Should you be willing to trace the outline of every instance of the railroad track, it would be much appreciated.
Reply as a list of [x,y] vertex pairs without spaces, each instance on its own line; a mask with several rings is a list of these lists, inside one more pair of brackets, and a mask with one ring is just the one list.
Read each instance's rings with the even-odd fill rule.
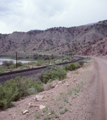
[[[32,78],[37,78],[38,74],[40,73],[48,67],[49,66],[44,66],[36,68],[22,70],[9,72],[4,73],[0,73],[0,83],[3,84],[5,83],[5,81],[9,80],[13,78],[13,79],[18,76],[22,77],[25,76]],[[71,61],[69,62],[61,63],[55,64],[59,66],[64,66],[68,64],[77,62],[84,59],[83,57],[76,57],[76,60]]]

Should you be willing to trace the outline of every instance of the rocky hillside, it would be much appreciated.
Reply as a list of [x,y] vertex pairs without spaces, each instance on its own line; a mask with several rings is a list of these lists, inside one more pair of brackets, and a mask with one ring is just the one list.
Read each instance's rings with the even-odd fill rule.
[[[28,32],[14,32],[11,34],[0,34],[0,54],[15,54],[16,51],[23,54],[33,54],[37,53],[42,54],[61,54],[59,55],[66,54],[75,54],[94,55],[106,55],[107,53],[106,47],[107,41],[106,37],[107,35],[107,20],[103,21],[101,21],[97,23],[91,25],[87,25],[76,27],[71,27],[67,28],[63,27],[56,27],[48,29],[43,31],[37,30],[32,30]],[[100,51],[99,53],[98,45],[100,41],[102,45],[99,46],[99,47],[104,50],[102,52]],[[105,41],[106,42],[101,42],[101,41]],[[105,48],[104,46],[105,44]],[[94,47],[95,46],[97,47]],[[103,49],[104,48],[106,49]]]
[[103,56],[107,55],[107,37],[105,37],[105,38],[100,40],[96,43],[88,47],[83,54],[88,55],[94,55],[98,56],[103,55]]

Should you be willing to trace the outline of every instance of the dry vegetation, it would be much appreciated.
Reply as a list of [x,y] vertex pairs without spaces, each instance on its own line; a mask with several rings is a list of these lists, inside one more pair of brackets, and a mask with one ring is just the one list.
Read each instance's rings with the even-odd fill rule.
[[[16,120],[39,120],[63,120],[67,119],[68,120],[73,119],[77,119],[82,118],[80,119],[85,120],[85,118],[90,117],[89,109],[88,109],[92,94],[92,93],[88,92],[91,90],[87,87],[89,87],[91,78],[92,76],[93,69],[92,65],[92,61],[88,61],[88,63],[85,63],[85,65],[77,70],[73,71],[69,71],[67,74],[67,76],[65,80],[59,82],[58,80],[52,82],[45,85],[46,90],[38,94],[40,96],[44,96],[42,100],[38,101],[35,101],[34,97],[36,96],[34,95],[30,96],[24,99],[14,103],[15,105],[16,106],[5,111],[1,111],[0,114],[0,119],[5,120],[15,119]],[[40,110],[38,106],[40,105],[44,105],[45,107],[44,109]],[[29,111],[27,113],[23,115],[22,112],[22,111],[27,110]],[[29,103],[33,105],[29,107]],[[90,97],[87,95],[90,94]]]

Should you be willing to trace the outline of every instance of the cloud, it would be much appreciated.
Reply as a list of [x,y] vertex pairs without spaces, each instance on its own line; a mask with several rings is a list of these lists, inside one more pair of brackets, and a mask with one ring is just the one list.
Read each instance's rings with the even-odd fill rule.
[[105,0],[81,0],[0,0],[0,33],[10,33],[14,31],[28,31],[32,29],[48,29],[46,28],[57,26],[55,27],[62,26],[68,27],[75,26],[85,24],[93,22],[98,22],[96,21],[107,19],[106,15],[107,13],[107,6],[106,8],[107,1]]

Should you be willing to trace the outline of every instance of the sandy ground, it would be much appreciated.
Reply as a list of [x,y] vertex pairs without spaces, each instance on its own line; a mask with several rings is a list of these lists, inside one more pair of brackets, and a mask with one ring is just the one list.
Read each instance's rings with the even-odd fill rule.
[[[106,120],[105,115],[105,106],[104,97],[105,99],[103,87],[100,74],[101,72],[99,68],[98,62],[95,60],[90,60],[85,65],[85,66],[75,71],[69,72],[67,74],[67,78],[61,83],[57,80],[50,84],[56,84],[55,88],[41,92],[39,95],[43,95],[44,99],[41,101],[35,101],[34,99],[35,95],[30,96],[26,98],[15,103],[15,107],[0,112],[0,120]],[[35,107],[39,105],[45,105],[47,108],[41,111],[38,107]],[[23,115],[21,111],[28,110],[28,113],[27,113]],[[34,106],[29,108],[29,104],[30,103]],[[49,83],[46,87],[48,88],[50,85]]]

